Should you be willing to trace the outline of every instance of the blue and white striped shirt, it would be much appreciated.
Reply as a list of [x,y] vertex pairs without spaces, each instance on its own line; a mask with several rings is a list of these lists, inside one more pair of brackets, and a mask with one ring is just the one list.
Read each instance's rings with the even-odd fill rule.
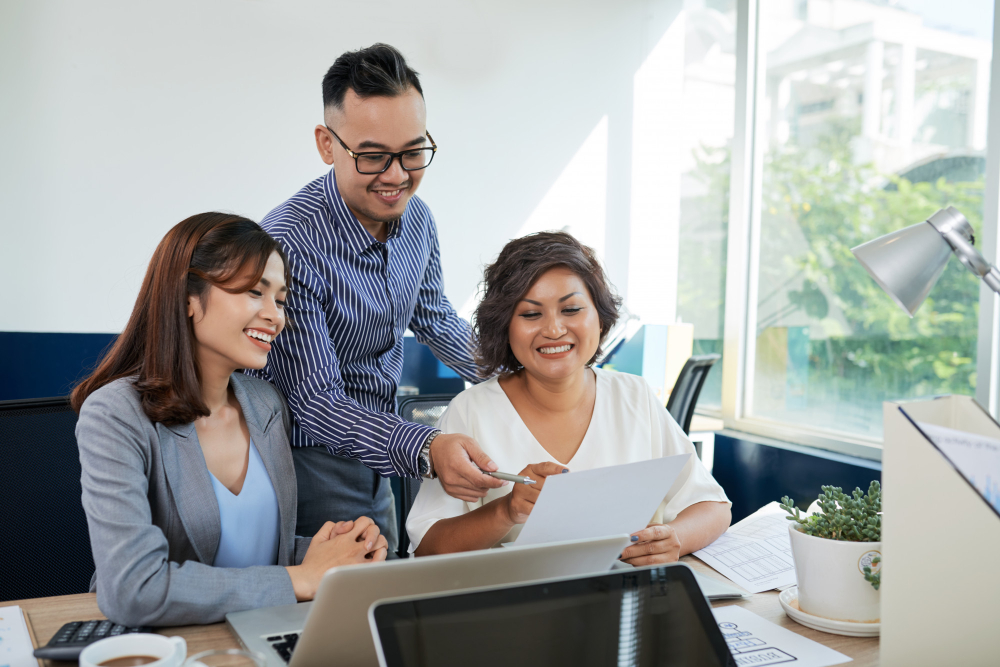
[[418,476],[418,457],[423,444],[434,429],[402,420],[394,413],[396,392],[403,365],[403,334],[408,327],[443,362],[468,380],[477,380],[477,369],[472,356],[472,333],[469,323],[459,317],[444,294],[437,230],[430,210],[420,198],[411,198],[400,221],[389,223],[387,241],[383,244],[370,235],[342,200],[333,170],[314,181],[265,217],[261,226],[281,243],[289,258],[291,274],[286,310],[292,322],[273,342],[265,369],[252,373],[274,383],[287,398],[294,417],[291,442],[294,447],[325,445],[334,454],[355,458],[382,475]]

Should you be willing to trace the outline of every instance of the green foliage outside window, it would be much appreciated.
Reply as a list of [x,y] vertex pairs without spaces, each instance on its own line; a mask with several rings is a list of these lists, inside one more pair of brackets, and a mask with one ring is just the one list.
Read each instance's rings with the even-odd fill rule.
[[[803,302],[805,310],[817,319],[831,305],[837,305],[852,330],[846,332],[828,331],[830,345],[812,347],[811,367],[828,369],[826,374],[873,383],[871,390],[896,391],[898,379],[904,379],[914,396],[941,393],[972,393],[975,387],[975,360],[970,354],[975,348],[978,326],[978,279],[956,261],[952,261],[912,321],[883,291],[856,260],[849,249],[887,233],[919,222],[948,204],[965,213],[979,238],[982,230],[983,178],[975,182],[949,183],[942,178],[934,183],[913,183],[894,175],[879,174],[871,164],[853,164],[850,139],[858,133],[848,123],[837,124],[809,150],[793,147],[769,157],[763,192],[763,229],[768,235],[766,247],[782,249],[781,235],[800,228],[810,246],[805,256],[774,258],[785,272],[801,271],[806,281],[800,293],[788,295]],[[773,266],[762,249],[762,273]],[[834,304],[825,304],[824,292],[833,296]],[[814,285],[812,302],[806,290]],[[820,292],[819,284],[829,288]]]
[[[808,405],[813,414],[827,409],[839,429],[876,432],[880,427],[881,401],[946,393],[973,394],[976,383],[975,351],[978,327],[978,280],[957,261],[950,261],[935,288],[912,320],[888,297],[851,254],[852,247],[923,220],[943,206],[953,205],[969,219],[977,238],[981,239],[984,178],[969,182],[911,182],[896,175],[879,173],[871,162],[855,162],[859,128],[856,119],[827,122],[827,132],[804,147],[791,143],[766,154],[762,187],[759,292],[761,307],[757,335],[769,326],[786,326],[793,315],[800,323],[806,315],[809,328]],[[729,198],[729,149],[702,148],[696,155],[698,169],[695,176],[709,188],[706,201]],[[775,312],[765,307],[771,292],[780,293],[784,306]],[[861,405],[868,411],[862,417],[850,412]],[[680,295],[681,301],[706,295]]]

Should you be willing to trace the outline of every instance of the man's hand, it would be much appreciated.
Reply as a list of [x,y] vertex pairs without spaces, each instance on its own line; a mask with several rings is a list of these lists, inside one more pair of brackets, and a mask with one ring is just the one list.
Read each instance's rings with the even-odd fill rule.
[[637,567],[646,565],[675,562],[679,559],[681,547],[679,537],[675,529],[667,524],[650,524],[647,528],[631,535],[634,543],[625,549],[620,560]]
[[494,472],[498,470],[497,466],[481,449],[474,439],[462,434],[440,434],[432,440],[429,453],[434,470],[446,493],[463,501],[472,502],[485,496],[489,489],[498,488],[504,485],[502,481],[486,475],[482,471]]

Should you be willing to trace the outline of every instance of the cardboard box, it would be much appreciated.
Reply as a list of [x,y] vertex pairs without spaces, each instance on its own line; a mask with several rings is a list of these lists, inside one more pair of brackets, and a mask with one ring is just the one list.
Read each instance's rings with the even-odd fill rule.
[[881,593],[881,664],[887,666],[1000,665],[1000,516],[913,423],[922,422],[1000,439],[1000,426],[969,396],[945,396],[927,400],[884,404],[883,503],[883,563]]

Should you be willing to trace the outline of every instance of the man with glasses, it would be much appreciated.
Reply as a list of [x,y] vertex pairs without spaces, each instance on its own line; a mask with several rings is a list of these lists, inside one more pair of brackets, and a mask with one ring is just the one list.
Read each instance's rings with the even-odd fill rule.
[[341,521],[367,515],[378,524],[394,552],[398,538],[391,490],[382,475],[438,476],[448,494],[471,501],[503,483],[479,471],[497,469],[472,438],[406,422],[395,415],[395,396],[403,365],[403,333],[408,327],[438,358],[470,382],[479,379],[471,351],[472,333],[444,295],[436,226],[426,203],[413,196],[438,149],[425,125],[426,111],[419,79],[397,50],[383,43],[339,56],[323,79],[324,123],[314,129],[319,156],[333,168],[267,215],[260,224],[281,243],[288,255],[292,279],[286,305],[291,325],[275,338],[266,368],[259,372],[285,394],[294,417],[291,439],[299,492],[297,535],[315,534],[326,520]]

